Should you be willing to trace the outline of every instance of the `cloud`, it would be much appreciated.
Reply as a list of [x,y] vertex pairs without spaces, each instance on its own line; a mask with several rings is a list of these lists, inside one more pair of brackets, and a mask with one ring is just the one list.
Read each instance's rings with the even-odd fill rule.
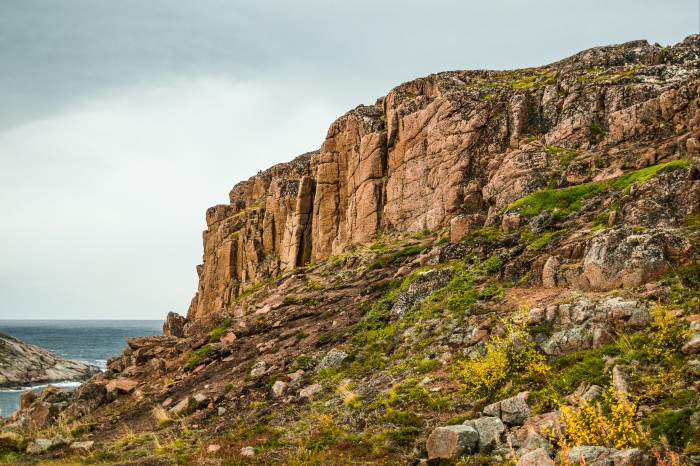
[[0,318],[11,316],[12,309],[26,308],[35,317],[71,318],[89,316],[129,318],[162,317],[169,309],[184,312],[197,287],[194,266],[201,261],[201,232],[206,226],[203,222],[205,206],[227,202],[227,194],[234,181],[250,177],[260,169],[318,147],[338,109],[307,94],[292,95],[281,87],[203,79],[115,95],[77,108],[72,112],[0,133],[0,152],[13,168],[0,173],[2,256],[0,306]]

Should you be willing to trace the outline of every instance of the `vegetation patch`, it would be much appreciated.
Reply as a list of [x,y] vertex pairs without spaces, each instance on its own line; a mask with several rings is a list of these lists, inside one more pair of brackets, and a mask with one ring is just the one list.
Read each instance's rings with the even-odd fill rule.
[[516,201],[509,206],[507,210],[519,209],[521,214],[525,216],[533,216],[545,211],[553,212],[557,217],[580,210],[583,201],[592,197],[609,188],[624,190],[629,188],[636,183],[642,183],[664,172],[685,168],[690,165],[691,161],[683,160],[679,160],[653,166],[626,174],[613,180],[593,182],[557,189],[549,189],[537,191]]

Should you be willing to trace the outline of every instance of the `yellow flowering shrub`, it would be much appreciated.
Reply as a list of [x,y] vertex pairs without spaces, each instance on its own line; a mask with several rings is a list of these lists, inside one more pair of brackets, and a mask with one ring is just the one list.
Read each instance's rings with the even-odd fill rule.
[[[564,427],[559,443],[562,448],[567,449],[582,445],[595,445],[611,447],[620,449],[638,446],[642,439],[639,429],[635,423],[636,406],[626,398],[616,396],[611,388],[604,393],[603,404],[580,400],[578,406],[563,406],[561,410]],[[604,404],[609,409],[603,410]]]
[[483,356],[479,356],[461,363],[460,374],[468,394],[473,395],[486,391],[492,392],[499,389],[515,375],[526,378],[538,375],[545,375],[550,372],[550,368],[546,361],[546,356],[539,351],[535,343],[531,340],[526,328],[527,313],[522,310],[504,321],[504,335],[492,337]]

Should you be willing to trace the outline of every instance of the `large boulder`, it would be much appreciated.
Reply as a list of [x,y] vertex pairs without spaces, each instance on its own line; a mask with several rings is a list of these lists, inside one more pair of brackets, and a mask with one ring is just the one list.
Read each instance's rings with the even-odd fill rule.
[[184,326],[185,328],[186,319],[178,314],[174,312],[169,312],[163,325],[163,334],[167,336],[179,338],[185,338]]
[[477,448],[479,440],[479,433],[472,427],[464,425],[454,425],[452,426],[439,427],[433,430],[427,440],[427,447],[429,459],[448,459],[455,458],[461,455],[475,452]]
[[489,453],[500,446],[504,443],[506,428],[501,419],[494,417],[483,417],[478,419],[468,420],[462,423],[475,429],[479,435],[478,444],[477,448],[479,452]]
[[529,392],[522,392],[513,397],[499,401],[485,407],[483,411],[484,415],[500,418],[505,424],[514,425],[522,425],[532,413],[532,411],[527,402],[529,396]]

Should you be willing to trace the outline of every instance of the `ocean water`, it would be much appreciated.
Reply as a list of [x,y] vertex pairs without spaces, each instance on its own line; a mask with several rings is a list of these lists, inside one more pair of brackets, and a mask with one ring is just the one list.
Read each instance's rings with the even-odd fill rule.
[[[41,347],[66,359],[75,360],[98,366],[103,370],[106,368],[106,361],[111,357],[122,353],[122,349],[126,347],[125,338],[132,337],[153,335],[162,333],[162,321],[129,320],[0,320],[0,332],[13,336],[25,342]],[[19,406],[19,395],[24,390],[0,390],[0,415],[6,417],[12,414]],[[57,385],[72,389],[80,385],[76,383],[61,383]],[[43,387],[32,387],[38,391]]]

